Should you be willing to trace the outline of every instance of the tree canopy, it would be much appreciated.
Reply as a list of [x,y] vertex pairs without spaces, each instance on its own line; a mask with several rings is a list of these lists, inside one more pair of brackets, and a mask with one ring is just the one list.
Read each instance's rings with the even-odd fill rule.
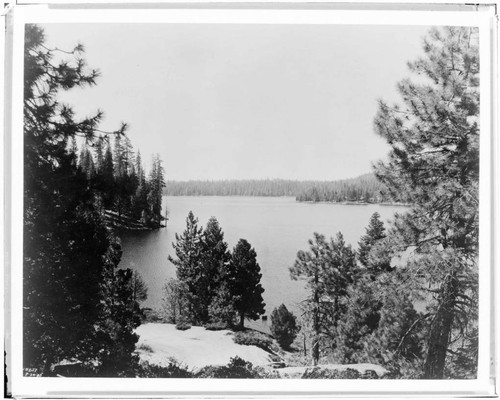
[[132,271],[116,269],[122,253],[118,239],[109,228],[101,215],[95,192],[89,185],[89,173],[95,169],[86,149],[82,149],[80,164],[86,166],[84,171],[77,165],[76,139],[96,144],[103,137],[124,135],[125,125],[116,131],[107,133],[99,131],[98,126],[103,114],[100,110],[93,116],[77,120],[72,107],[58,103],[58,93],[63,90],[94,85],[99,74],[96,70],[89,70],[82,56],[84,47],[78,44],[72,51],[65,53],[46,45],[43,31],[39,26],[27,24],[25,33],[24,118],[24,200],[23,347],[24,367],[38,369],[43,376],[51,375],[55,366],[64,361],[79,361],[82,366],[82,373],[112,376],[132,376],[137,360],[133,352],[137,337],[132,331],[139,325],[140,309],[133,296]]
[[424,378],[443,378],[450,355],[467,346],[476,325],[477,307],[477,284],[479,177],[479,70],[478,29],[471,27],[448,27],[441,30],[433,29],[424,42],[424,56],[409,65],[414,79],[404,79],[398,86],[402,99],[401,104],[391,105],[381,102],[375,121],[375,129],[391,146],[389,160],[376,164],[376,174],[395,199],[407,199],[413,206],[408,214],[396,216],[394,234],[399,238],[399,247],[414,249],[414,256],[408,257],[402,266],[411,278],[413,290],[422,292],[430,300],[429,313],[429,328],[424,373]]

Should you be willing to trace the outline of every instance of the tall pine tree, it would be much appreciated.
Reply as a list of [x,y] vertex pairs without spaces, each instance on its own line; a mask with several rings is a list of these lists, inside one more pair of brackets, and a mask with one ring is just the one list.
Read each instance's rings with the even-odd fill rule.
[[319,363],[321,343],[332,348],[336,348],[337,325],[344,310],[342,298],[347,295],[348,287],[352,282],[356,269],[355,254],[352,250],[350,245],[346,245],[341,233],[339,232],[336,237],[327,241],[324,235],[314,233],[314,239],[309,240],[310,251],[299,251],[294,266],[289,269],[292,280],[305,280],[310,296],[304,301],[303,306],[305,314],[312,322],[313,336],[312,355],[314,364]]
[[255,320],[261,315],[265,313],[265,304],[262,297],[264,289],[260,283],[261,278],[260,267],[257,261],[257,255],[255,251],[245,239],[240,239],[233,250],[227,276],[229,292],[233,298],[235,309],[239,315],[239,326],[243,329],[245,317]]
[[116,239],[105,225],[95,205],[94,194],[88,187],[88,178],[75,166],[75,148],[67,149],[69,138],[73,144],[77,136],[91,142],[96,139],[96,130],[102,114],[81,120],[75,120],[73,109],[59,104],[57,97],[59,91],[94,84],[98,71],[87,71],[84,60],[80,56],[83,50],[81,44],[71,52],[73,60],[54,62],[56,50],[46,46],[43,30],[37,26],[27,24],[25,33],[24,120],[24,233],[23,299],[23,345],[24,367],[40,368],[43,375],[50,375],[53,367],[62,361],[76,359],[91,369],[104,367],[106,354],[115,355],[118,348],[125,349],[121,353],[129,368],[133,366],[133,348],[138,338],[132,333],[137,324],[137,315],[133,312],[119,317],[109,309],[108,290],[118,293],[116,300],[129,302],[116,268],[120,259],[121,251]]
[[[403,247],[415,249],[416,256],[408,258],[402,267],[406,270],[414,289],[431,296],[429,305],[430,321],[423,378],[444,378],[448,354],[460,351],[458,338],[466,338],[476,325],[477,309],[477,285],[479,177],[479,68],[478,29],[471,27],[449,27],[441,30],[433,29],[424,42],[424,57],[408,65],[416,79],[405,79],[398,86],[403,103],[391,106],[381,102],[375,121],[375,129],[392,147],[388,162],[378,163],[376,173],[395,199],[404,199],[412,204],[411,212],[397,217],[395,227]],[[476,357],[472,351],[469,356]]]

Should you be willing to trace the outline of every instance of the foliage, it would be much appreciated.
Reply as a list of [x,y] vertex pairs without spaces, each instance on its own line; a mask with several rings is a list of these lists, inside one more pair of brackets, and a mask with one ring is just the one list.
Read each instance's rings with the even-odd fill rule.
[[[73,109],[58,102],[57,95],[61,90],[94,85],[99,72],[94,70],[88,71],[82,58],[83,46],[79,45],[69,53],[71,61],[61,59],[61,52],[46,46],[43,30],[35,25],[26,25],[25,47],[24,104],[24,211],[23,324],[23,363],[25,368],[41,369],[44,376],[48,376],[56,365],[69,360],[79,360],[84,369],[94,369],[101,374],[129,375],[137,360],[133,354],[137,337],[133,332],[140,322],[140,309],[130,290],[131,270],[116,270],[121,254],[120,244],[103,220],[95,191],[89,184],[88,175],[94,167],[88,158],[84,163],[89,169],[85,171],[78,167],[74,143],[77,137],[92,144],[98,139],[97,128],[102,116],[101,112],[81,120],[75,120]],[[122,126],[114,135],[123,135],[126,126]],[[84,150],[83,159],[89,154]]]
[[196,377],[201,378],[232,378],[236,379],[257,378],[262,378],[259,370],[253,367],[252,363],[246,361],[237,356],[231,359],[227,366],[221,366],[217,367],[213,366],[203,367],[196,375]]
[[212,322],[204,325],[205,329],[211,331],[215,331],[226,330],[230,328],[226,323],[222,322]]
[[[443,378],[452,345],[464,337],[464,332],[472,332],[477,320],[477,283],[479,176],[479,71],[478,29],[471,27],[448,27],[441,30],[433,29],[424,41],[424,57],[408,65],[416,78],[403,80],[398,87],[402,97],[402,105],[389,106],[381,101],[375,123],[376,132],[388,141],[392,149],[387,162],[380,162],[376,167],[376,175],[386,186],[395,199],[403,199],[414,205],[409,213],[397,216],[394,230],[403,247],[414,249],[414,255],[403,260],[400,268],[407,271],[408,280],[399,283],[407,285],[407,290],[423,293],[429,298],[430,327],[426,337],[426,351],[423,378]],[[474,350],[468,357],[474,358]]]
[[153,353],[153,350],[151,346],[147,344],[143,343],[142,343],[136,348],[139,350],[141,350],[149,353]]
[[265,313],[265,304],[262,297],[264,290],[260,282],[262,275],[260,272],[260,267],[256,260],[257,255],[255,251],[245,239],[240,239],[238,243],[233,250],[229,267],[226,277],[228,284],[228,290],[234,300],[234,307],[240,317],[239,326],[243,329],[245,317],[255,320],[261,315]]
[[256,346],[268,352],[272,352],[273,341],[266,335],[256,331],[240,331],[235,333],[233,339],[236,344],[251,346]]
[[[245,239],[241,239],[231,254],[224,239],[224,234],[216,218],[210,218],[205,229],[198,227],[198,220],[191,211],[186,220],[186,228],[181,235],[176,234],[176,241],[173,245],[177,258],[169,257],[170,261],[177,267],[177,277],[184,287],[188,312],[187,317],[193,324],[222,323],[229,327],[233,326],[238,314],[240,329],[243,328],[244,317],[255,319],[264,312],[264,304],[262,298],[262,294],[264,290],[260,284],[260,268],[256,260],[256,252]],[[169,302],[174,301],[177,295],[173,293]]]
[[368,370],[365,374],[362,374],[358,371],[354,369],[348,368],[344,370],[338,370],[316,367],[311,369],[307,369],[302,376],[301,379],[379,379],[379,378],[376,372],[372,370]]
[[187,284],[179,280],[171,278],[165,284],[163,289],[164,293],[162,300],[162,305],[164,317],[165,320],[170,323],[177,323],[177,322],[190,319],[188,309],[188,289]]
[[[386,237],[384,224],[380,219],[380,215],[377,211],[370,217],[369,225],[366,229],[366,234],[362,236],[358,244],[359,248],[357,254],[359,262],[364,266],[367,267],[369,262],[368,257],[371,250],[375,243]],[[390,269],[390,265],[385,267]]]
[[275,308],[271,314],[271,332],[282,348],[288,349],[295,339],[300,328],[297,324],[296,319],[292,312],[289,311],[283,303],[277,308]]
[[346,201],[361,202],[379,202],[390,201],[391,199],[381,183],[371,174],[366,174],[356,178],[336,181],[303,181],[276,179],[256,180],[193,181],[167,181],[165,193],[170,196],[287,196],[296,197],[297,201],[317,201],[342,202]]
[[[234,302],[234,298],[227,288],[227,283],[223,282],[220,287],[215,296],[210,304],[208,309],[209,319],[213,324],[229,328],[234,326],[237,317],[237,313],[235,309]],[[205,323],[205,328],[207,325]]]
[[[216,218],[212,216],[208,221],[203,233],[201,244],[201,268],[196,276],[197,282],[197,289],[196,293],[201,322],[205,323],[210,319],[209,314],[211,310],[214,317],[230,323],[232,322],[231,312],[232,306],[229,295],[226,289],[227,285],[223,285],[223,278],[231,257],[228,250],[228,246],[224,239],[224,234]],[[213,314],[221,314],[217,316]]]
[[184,331],[190,329],[192,327],[190,323],[183,321],[181,321],[176,324],[176,329],[179,330]]
[[140,274],[136,270],[132,270],[132,277],[130,282],[133,300],[137,302],[142,302],[146,300],[148,296],[148,288],[145,282]]
[[176,241],[173,245],[176,254],[176,258],[169,256],[169,261],[175,265],[178,280],[185,284],[188,292],[188,311],[194,322],[203,320],[204,311],[208,304],[200,304],[200,300],[198,296],[198,289],[201,284],[200,279],[202,268],[202,227],[198,227],[198,220],[190,210],[186,222],[186,228],[181,235],[175,234]]
[[164,319],[161,311],[150,309],[152,308],[143,308],[142,311],[143,316],[142,321],[143,325],[145,323],[153,323],[162,322]]
[[350,246],[345,244],[342,234],[338,233],[335,239],[326,240],[324,236],[314,232],[314,239],[309,240],[310,251],[299,251],[294,265],[290,270],[291,279],[302,279],[306,280],[306,287],[311,295],[303,302],[304,315],[311,320],[313,333],[313,345],[312,352],[314,364],[318,362],[320,355],[320,346],[322,341],[325,346],[336,347],[336,332],[339,320],[345,309],[341,300],[347,293],[348,285],[352,283],[352,279],[356,271],[355,255]]
[[168,366],[163,366],[147,363],[149,362],[142,362],[138,368],[137,377],[142,378],[193,378],[194,376],[193,372],[189,371],[185,366],[179,364],[174,360],[170,360]]

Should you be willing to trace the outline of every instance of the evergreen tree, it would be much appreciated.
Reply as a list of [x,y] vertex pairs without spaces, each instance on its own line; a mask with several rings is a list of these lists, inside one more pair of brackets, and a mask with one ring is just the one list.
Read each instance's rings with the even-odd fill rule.
[[423,58],[409,64],[410,69],[416,76],[416,80],[404,79],[398,86],[403,100],[402,105],[389,106],[381,101],[375,123],[376,130],[392,147],[388,162],[377,164],[376,173],[394,198],[407,200],[413,204],[411,212],[396,217],[395,230],[401,240],[401,247],[414,248],[416,256],[407,258],[401,267],[407,270],[410,280],[401,283],[413,285],[408,290],[416,290],[432,296],[429,308],[431,325],[427,338],[427,347],[423,378],[443,378],[448,354],[457,351],[458,338],[465,338],[464,332],[472,331],[476,324],[477,308],[477,285],[479,177],[479,70],[478,29],[471,27],[448,27],[441,30],[433,29],[425,40]]
[[360,238],[362,239],[358,243],[359,247],[358,254],[358,259],[363,266],[367,266],[368,262],[368,254],[372,247],[375,242],[386,237],[384,224],[380,219],[380,215],[377,211],[370,217],[369,225],[366,229],[366,234]]
[[323,235],[314,232],[314,239],[309,240],[310,251],[299,251],[294,266],[289,269],[292,280],[306,279],[306,287],[310,292],[310,297],[305,300],[303,308],[305,313],[311,320],[314,334],[312,351],[313,361],[316,366],[319,360],[321,343],[334,349],[336,345],[336,331],[340,317],[345,310],[342,306],[342,298],[347,295],[348,285],[352,283],[352,277],[356,271],[355,254],[350,247],[345,244],[342,234],[338,233],[336,238],[328,242]]
[[103,200],[103,204],[106,209],[111,209],[114,203],[115,199],[115,189],[114,166],[113,157],[112,155],[111,146],[108,141],[108,144],[104,157],[101,175],[102,183]]
[[153,157],[152,168],[150,173],[149,182],[149,191],[147,200],[151,211],[151,216],[153,223],[158,227],[164,218],[161,212],[162,208],[163,189],[165,186],[164,171],[161,160],[157,154]]
[[264,290],[260,282],[262,275],[260,272],[260,267],[257,261],[257,255],[255,251],[245,239],[240,239],[232,252],[231,260],[226,278],[228,283],[229,290],[234,300],[234,306],[239,315],[239,322],[240,328],[244,328],[244,319],[249,318],[255,320],[261,315],[265,313],[265,304],[262,297]]
[[206,309],[208,305],[201,302],[198,294],[198,290],[204,281],[200,279],[203,269],[202,258],[202,235],[203,229],[198,226],[198,220],[190,210],[186,222],[186,228],[181,235],[176,234],[176,243],[172,244],[175,251],[176,258],[169,256],[169,261],[176,266],[177,279],[186,284],[188,293],[188,305],[189,313],[193,318],[195,322],[203,321]]
[[132,274],[130,281],[131,289],[132,296],[131,294],[132,301],[138,303],[142,302],[146,300],[148,296],[148,288],[145,282],[139,273],[133,269]]
[[296,321],[296,317],[288,310],[284,304],[282,304],[277,308],[275,308],[271,314],[271,331],[273,335],[276,339],[282,348],[288,349],[295,339],[297,334],[300,329]]
[[101,113],[79,121],[75,119],[73,110],[57,102],[58,91],[95,84],[98,72],[86,70],[84,59],[77,57],[84,50],[80,44],[72,53],[75,57],[74,62],[64,61],[54,63],[56,50],[49,48],[44,42],[44,32],[39,26],[27,24],[25,33],[24,120],[24,208],[23,323],[23,367],[41,368],[43,375],[49,375],[53,366],[62,361],[76,358],[90,369],[104,367],[106,355],[121,353],[128,361],[129,367],[133,366],[133,350],[136,340],[133,333],[136,317],[134,313],[118,315],[110,309],[108,291],[112,290],[118,295],[113,298],[131,304],[116,268],[121,254],[119,243],[105,225],[95,205],[93,191],[88,189],[87,178],[75,165],[75,146],[67,150],[69,138],[74,145],[77,136],[92,142],[96,136],[95,130],[101,118]]
[[98,174],[102,173],[102,170],[104,162],[104,148],[103,150],[104,139],[103,137],[99,137],[96,142],[95,146],[96,160],[95,167],[96,171]]
[[117,135],[114,140],[114,149],[113,153],[114,167],[114,176],[117,178],[121,177],[126,174],[126,168],[124,151],[124,147],[122,144],[122,140],[121,135]]
[[[217,296],[222,284],[222,280],[231,257],[228,250],[228,246],[224,239],[224,234],[216,218],[212,216],[208,221],[203,233],[202,242],[202,250],[201,254],[202,260],[202,268],[199,279],[198,297],[203,304],[207,307],[203,312],[202,322],[207,322],[209,318],[208,312],[209,306]],[[217,299],[220,303],[221,298]]]

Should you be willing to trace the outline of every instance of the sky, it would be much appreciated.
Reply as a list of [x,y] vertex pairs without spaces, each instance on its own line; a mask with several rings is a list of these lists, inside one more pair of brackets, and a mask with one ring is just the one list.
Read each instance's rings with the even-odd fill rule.
[[106,130],[116,130],[122,121],[129,123],[128,135],[135,149],[139,149],[146,167],[154,152],[163,159],[167,180],[267,179],[332,180],[353,177],[369,172],[373,162],[386,157],[389,147],[374,131],[373,122],[379,98],[390,101],[398,100],[396,83],[410,74],[406,63],[422,55],[422,40],[429,28],[421,26],[330,25],[130,24],[43,24],[48,45],[69,50],[80,41],[85,47],[88,66],[99,69],[101,74],[96,86],[72,90],[61,95],[62,101],[73,106],[78,116],[92,115],[98,109],[104,110],[105,117],[100,128]]

